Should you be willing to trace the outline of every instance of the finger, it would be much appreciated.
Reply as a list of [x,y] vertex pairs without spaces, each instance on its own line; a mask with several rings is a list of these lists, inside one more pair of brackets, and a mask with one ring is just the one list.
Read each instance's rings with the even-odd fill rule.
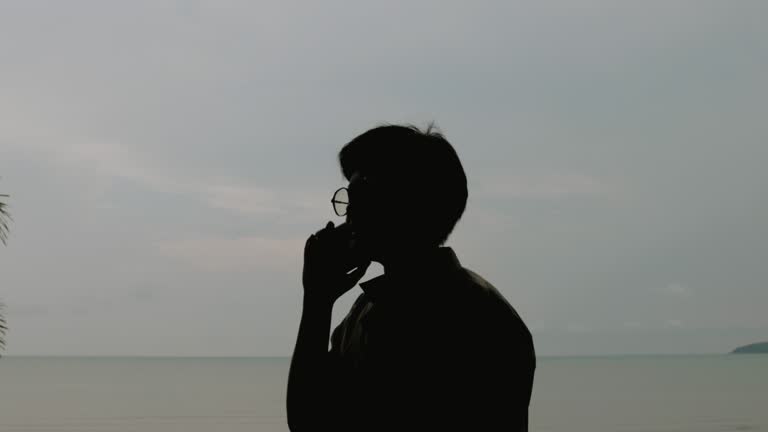
[[314,234],[317,236],[324,236],[332,231],[334,227],[333,221],[329,221],[324,228],[321,229]]
[[309,251],[312,247],[313,244],[315,244],[317,238],[315,234],[311,234],[307,239],[305,243],[304,250],[304,255],[306,259],[307,255],[308,257]]

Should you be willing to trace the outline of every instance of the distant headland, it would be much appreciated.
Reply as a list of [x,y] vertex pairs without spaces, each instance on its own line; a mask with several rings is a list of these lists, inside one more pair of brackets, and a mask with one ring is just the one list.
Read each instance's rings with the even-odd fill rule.
[[768,354],[768,342],[762,342],[758,343],[755,343],[743,346],[737,348],[730,353],[734,354],[751,354],[755,353]]

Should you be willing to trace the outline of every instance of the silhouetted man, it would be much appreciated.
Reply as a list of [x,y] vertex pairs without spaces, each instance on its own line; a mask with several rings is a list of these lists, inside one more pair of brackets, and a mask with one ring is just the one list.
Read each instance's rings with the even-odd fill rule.
[[[463,267],[450,247],[442,246],[465,210],[468,193],[465,173],[454,149],[442,135],[428,128],[424,133],[413,127],[383,126],[365,132],[344,146],[339,155],[340,166],[350,186],[338,190],[331,201],[338,216],[346,216],[346,222],[336,228],[332,222],[308,238],[304,250],[303,311],[289,376],[287,402],[288,423],[292,431],[383,430],[492,430],[527,431],[528,413],[536,360],[531,335],[516,311],[492,285],[477,274]],[[363,291],[339,326],[333,331],[328,348],[333,303],[359,282],[372,260],[383,264],[385,274],[359,284]]]

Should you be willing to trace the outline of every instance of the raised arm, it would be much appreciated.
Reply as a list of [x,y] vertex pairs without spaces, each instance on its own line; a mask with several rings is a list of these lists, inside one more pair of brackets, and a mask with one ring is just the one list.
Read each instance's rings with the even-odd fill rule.
[[327,349],[329,340],[332,305],[311,301],[305,296],[300,324],[296,343],[291,361],[287,391],[287,415],[289,428],[293,431],[310,430],[319,430],[318,425],[326,423],[325,417],[329,411],[326,405],[327,397],[324,390],[329,388],[327,381],[329,374],[329,354]]
[[330,221],[325,228],[310,236],[305,245],[304,254],[303,283],[304,287],[303,308],[297,339],[292,358],[288,380],[286,408],[289,428],[293,431],[316,430],[324,430],[323,426],[334,423],[329,416],[333,402],[328,380],[331,375],[331,365],[328,346],[333,305],[338,298],[356,285],[367,269],[369,261],[357,265],[341,262],[338,251],[339,239],[334,231],[333,225]]

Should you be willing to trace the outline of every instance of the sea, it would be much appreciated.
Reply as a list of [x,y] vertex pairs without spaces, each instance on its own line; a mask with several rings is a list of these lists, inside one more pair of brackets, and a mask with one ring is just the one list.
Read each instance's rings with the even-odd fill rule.
[[[0,432],[54,431],[59,432],[110,432],[287,431],[284,401],[290,358],[66,357],[2,357],[0,361]],[[768,355],[739,355],[568,357],[539,357],[530,409],[530,430],[582,432],[611,431],[651,432],[768,431]]]

